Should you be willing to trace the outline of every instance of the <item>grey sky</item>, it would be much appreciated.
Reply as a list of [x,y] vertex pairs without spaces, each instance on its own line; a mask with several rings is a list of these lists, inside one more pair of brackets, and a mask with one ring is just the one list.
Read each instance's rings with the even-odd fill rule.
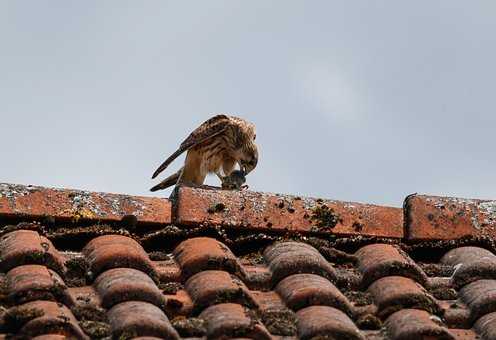
[[[400,205],[406,195],[413,192],[470,197],[496,198],[494,133],[496,125],[496,1],[170,1],[6,1],[0,1],[0,137],[0,182],[7,182],[145,195],[155,182],[150,180],[151,173],[191,130],[214,113],[229,112],[255,122],[261,157],[257,169],[247,178],[251,189],[383,204]],[[169,171],[181,166],[181,158]],[[157,193],[168,196],[169,191]]]

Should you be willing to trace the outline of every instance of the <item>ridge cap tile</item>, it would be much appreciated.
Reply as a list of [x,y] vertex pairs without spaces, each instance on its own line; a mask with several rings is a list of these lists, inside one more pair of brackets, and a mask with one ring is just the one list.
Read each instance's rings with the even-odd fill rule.
[[153,197],[135,196],[120,194],[87,191],[83,190],[50,188],[37,186],[0,183],[0,214],[5,217],[18,219],[20,217],[31,220],[42,220],[47,216],[51,216],[55,221],[62,222],[83,220],[97,222],[119,222],[133,215],[137,224],[156,224],[163,225],[171,223],[171,204],[168,199]]
[[451,197],[430,196],[424,195],[412,195],[407,197],[404,203],[407,226],[406,239],[410,241],[435,240],[448,240],[459,239],[468,236],[494,238],[496,237],[496,200],[490,200],[470,199]]
[[378,237],[403,238],[403,213],[401,208],[382,206],[353,202],[348,202],[259,192],[243,191],[214,190],[181,186],[177,190],[173,206],[173,223],[180,225],[192,226],[205,224],[223,226],[242,229],[308,232],[341,235],[364,235]]

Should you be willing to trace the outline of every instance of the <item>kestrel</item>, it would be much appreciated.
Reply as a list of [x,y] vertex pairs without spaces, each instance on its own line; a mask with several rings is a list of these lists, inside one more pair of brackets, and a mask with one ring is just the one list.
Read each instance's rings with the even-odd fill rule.
[[221,114],[213,117],[204,122],[196,129],[182,142],[177,150],[163,162],[153,174],[152,179],[168,167],[178,156],[187,151],[184,166],[178,171],[149,190],[154,191],[164,189],[177,184],[183,184],[193,186],[201,186],[207,174],[215,173],[221,180],[232,173],[237,163],[245,176],[256,167],[258,160],[258,151],[255,141],[256,136],[255,127],[252,123],[237,117]]

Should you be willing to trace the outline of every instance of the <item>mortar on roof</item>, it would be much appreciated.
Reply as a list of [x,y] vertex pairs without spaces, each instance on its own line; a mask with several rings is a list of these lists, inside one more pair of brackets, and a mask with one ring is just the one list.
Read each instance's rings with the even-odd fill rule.
[[206,333],[206,321],[200,318],[194,317],[187,318],[183,316],[178,316],[171,320],[171,325],[175,328],[182,337],[203,337]]
[[28,322],[34,319],[41,317],[45,314],[43,310],[38,308],[31,308],[19,306],[20,307],[14,307],[6,311],[6,312],[3,318],[5,323],[5,327],[8,332],[12,332],[16,333],[22,326]]

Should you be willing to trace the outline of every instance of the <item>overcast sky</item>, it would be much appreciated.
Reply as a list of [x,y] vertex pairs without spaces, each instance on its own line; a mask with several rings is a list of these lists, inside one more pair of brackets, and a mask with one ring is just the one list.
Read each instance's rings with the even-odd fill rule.
[[[404,197],[412,192],[496,199],[496,144],[496,1],[264,1],[67,1],[0,1],[0,182],[40,185],[143,195],[151,195],[148,189],[157,182],[149,179],[154,170],[195,127],[215,113],[227,112],[256,123],[260,157],[258,167],[247,177],[251,190],[284,193],[400,206]],[[182,165],[183,156],[168,170],[167,175]],[[215,185],[217,178],[211,177],[208,182]],[[157,193],[168,197],[169,190]]]

